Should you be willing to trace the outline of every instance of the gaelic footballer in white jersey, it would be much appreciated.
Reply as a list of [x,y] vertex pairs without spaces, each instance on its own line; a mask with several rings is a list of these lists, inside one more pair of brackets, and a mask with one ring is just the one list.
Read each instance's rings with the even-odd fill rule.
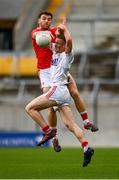
[[51,87],[47,94],[45,95],[47,96],[49,100],[53,100],[56,101],[58,106],[70,105],[71,99],[71,97],[69,91],[67,87],[68,82],[68,78],[69,70],[74,59],[74,58],[71,52],[69,53],[61,52],[63,53],[53,53],[52,63],[50,71],[51,77],[50,84],[51,82]]

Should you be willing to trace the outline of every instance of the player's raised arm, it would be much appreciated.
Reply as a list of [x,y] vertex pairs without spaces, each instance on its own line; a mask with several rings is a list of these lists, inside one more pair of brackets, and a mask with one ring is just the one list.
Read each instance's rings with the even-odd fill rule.
[[57,27],[63,30],[63,34],[66,41],[65,49],[65,53],[70,53],[72,50],[72,38],[68,29],[66,25],[65,24],[61,24]]
[[[60,37],[64,36],[64,32],[63,29],[60,28],[60,26],[58,26],[56,32],[55,33],[56,37]],[[60,19],[60,24],[62,24],[66,26],[67,20],[65,16],[64,16],[60,17],[59,21]]]

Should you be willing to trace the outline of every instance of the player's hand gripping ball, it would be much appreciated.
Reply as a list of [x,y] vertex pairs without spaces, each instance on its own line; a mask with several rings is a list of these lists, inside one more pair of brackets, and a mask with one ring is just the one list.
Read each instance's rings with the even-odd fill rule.
[[37,33],[35,38],[36,42],[37,45],[41,47],[45,47],[46,48],[50,46],[51,41],[51,37],[50,32],[46,31],[41,31]]

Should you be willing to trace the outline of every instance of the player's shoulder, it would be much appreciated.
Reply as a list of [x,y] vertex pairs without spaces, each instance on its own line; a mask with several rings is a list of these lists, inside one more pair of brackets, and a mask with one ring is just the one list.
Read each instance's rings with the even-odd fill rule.
[[32,37],[34,37],[34,34],[39,31],[40,31],[40,28],[36,27],[38,28],[34,28],[31,32]]
[[57,30],[57,27],[51,26],[53,27],[50,27],[51,30]]
[[32,29],[31,33],[33,34],[35,32],[41,31],[39,30],[41,29],[37,27],[37,28]]
[[51,32],[55,32],[57,29],[57,27],[52,27],[49,29]]

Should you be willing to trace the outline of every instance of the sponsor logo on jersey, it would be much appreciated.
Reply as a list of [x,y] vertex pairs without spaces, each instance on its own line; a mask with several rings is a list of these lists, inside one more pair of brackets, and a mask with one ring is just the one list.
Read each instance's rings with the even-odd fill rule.
[[52,60],[52,64],[53,66],[57,66],[58,64],[58,58],[56,58]]

